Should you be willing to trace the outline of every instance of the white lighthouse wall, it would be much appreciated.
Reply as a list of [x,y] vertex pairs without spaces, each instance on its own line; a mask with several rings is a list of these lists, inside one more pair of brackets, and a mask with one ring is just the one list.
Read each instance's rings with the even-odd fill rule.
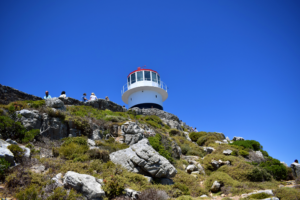
[[141,91],[138,91],[130,95],[128,99],[128,104],[129,108],[135,105],[145,103],[154,103],[163,106],[163,103],[162,96],[157,92],[149,90],[145,90]]

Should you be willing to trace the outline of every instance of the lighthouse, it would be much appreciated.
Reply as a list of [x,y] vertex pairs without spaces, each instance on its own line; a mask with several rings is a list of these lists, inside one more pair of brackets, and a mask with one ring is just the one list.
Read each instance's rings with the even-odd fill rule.
[[121,91],[122,97],[123,102],[127,104],[129,108],[135,107],[144,108],[155,108],[163,110],[163,102],[168,98],[167,85],[161,81],[161,78],[158,72],[150,69],[143,69],[139,66],[138,69],[130,73],[127,77],[127,83],[123,87]]

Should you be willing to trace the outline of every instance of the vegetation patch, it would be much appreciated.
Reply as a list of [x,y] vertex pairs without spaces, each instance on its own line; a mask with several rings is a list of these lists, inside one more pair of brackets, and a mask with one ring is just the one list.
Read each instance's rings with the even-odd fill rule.
[[157,134],[153,137],[149,137],[148,139],[151,146],[161,155],[167,159],[171,162],[173,162],[172,153],[171,155],[171,150],[170,148],[166,149],[162,142],[162,138],[163,139],[161,135],[159,134]]
[[246,149],[251,149],[255,151],[259,151],[259,150],[263,149],[263,147],[258,141],[252,140],[246,140],[242,141],[235,141],[232,143],[230,143],[230,145],[241,146],[245,148]]

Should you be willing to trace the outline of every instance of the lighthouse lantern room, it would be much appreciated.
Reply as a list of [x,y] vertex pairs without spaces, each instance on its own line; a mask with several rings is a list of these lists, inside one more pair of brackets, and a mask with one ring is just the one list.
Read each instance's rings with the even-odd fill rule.
[[138,69],[130,73],[127,78],[127,83],[123,87],[121,91],[122,97],[123,102],[127,104],[129,108],[135,107],[144,108],[157,108],[163,110],[163,102],[168,98],[167,85],[162,82],[160,75],[156,71],[149,69],[143,69],[138,66]]

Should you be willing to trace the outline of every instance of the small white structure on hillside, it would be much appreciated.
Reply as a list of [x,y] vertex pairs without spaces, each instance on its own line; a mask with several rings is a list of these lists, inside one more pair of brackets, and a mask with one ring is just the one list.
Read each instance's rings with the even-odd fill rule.
[[138,66],[138,69],[130,73],[127,78],[127,84],[124,85],[121,91],[122,97],[123,102],[127,104],[129,108],[135,107],[144,108],[157,108],[163,110],[163,102],[168,98],[167,85],[162,82],[160,76],[156,71],[149,69],[143,69]]

